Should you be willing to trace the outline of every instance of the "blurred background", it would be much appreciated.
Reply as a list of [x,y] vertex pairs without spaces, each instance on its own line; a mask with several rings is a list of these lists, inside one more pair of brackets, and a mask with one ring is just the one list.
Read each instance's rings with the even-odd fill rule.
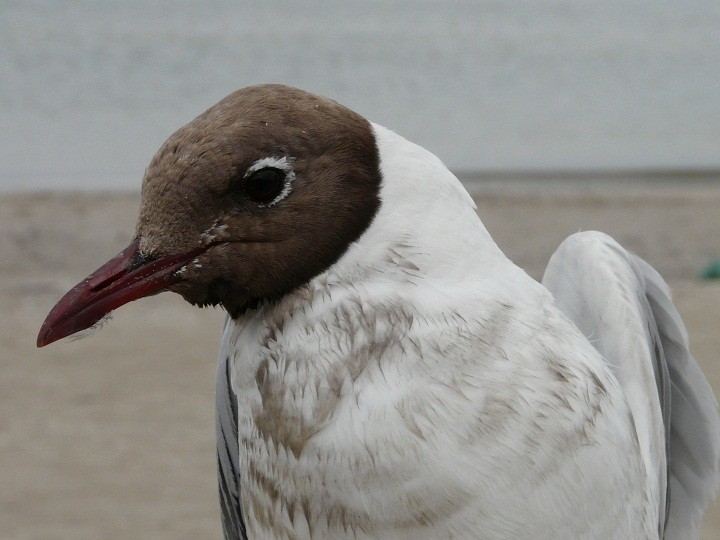
[[715,0],[634,2],[624,0],[460,1],[305,2],[163,1],[70,1],[60,2],[2,2],[0,18],[0,111],[2,115],[0,185],[5,190],[49,188],[136,188],[151,155],[170,133],[236,88],[260,82],[281,82],[331,97],[437,153],[454,170],[474,171],[558,169],[712,169],[720,166],[720,6]]
[[[156,149],[173,131],[236,88],[263,82],[285,83],[328,96],[433,151],[460,177],[478,203],[480,216],[505,253],[538,279],[550,255],[565,236],[582,229],[603,229],[658,268],[670,282],[697,356],[717,394],[720,389],[720,285],[711,279],[720,250],[720,6],[716,0],[643,2],[567,0],[444,2],[398,0],[378,2],[82,1],[4,1],[0,3],[0,275],[0,534],[9,538],[220,538],[214,471],[213,376],[222,312],[196,310],[167,295],[125,306],[102,332],[90,338],[37,351],[33,341],[46,312],[67,289],[124,246],[132,234],[142,173]],[[706,518],[703,539],[718,539],[720,511],[716,503]]]

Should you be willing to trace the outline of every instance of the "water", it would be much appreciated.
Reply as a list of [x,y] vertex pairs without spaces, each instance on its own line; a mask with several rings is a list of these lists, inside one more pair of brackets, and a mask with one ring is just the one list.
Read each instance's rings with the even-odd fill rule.
[[0,9],[0,190],[54,188],[136,188],[154,151],[170,133],[233,89],[258,82],[281,82],[330,96],[432,150],[454,169],[471,170],[602,168],[691,168],[720,166],[720,2],[679,0],[643,2],[571,0],[451,2],[384,1],[380,2],[236,2],[218,0],[153,2],[122,1],[4,2]]

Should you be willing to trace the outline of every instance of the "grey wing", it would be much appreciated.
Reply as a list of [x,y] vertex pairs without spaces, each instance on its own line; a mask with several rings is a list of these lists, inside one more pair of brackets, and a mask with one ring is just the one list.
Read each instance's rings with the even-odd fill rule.
[[222,515],[222,523],[225,540],[247,539],[247,535],[240,505],[240,481],[238,439],[238,424],[237,399],[230,382],[230,367],[229,356],[223,350],[218,361],[216,381],[216,442],[217,448],[219,496]]
[[637,269],[644,278],[646,296],[657,327],[658,336],[661,343],[659,360],[665,363],[669,374],[670,390],[670,407],[669,422],[666,426],[668,441],[669,487],[669,501],[666,531],[666,538],[687,538],[688,531],[696,531],[708,501],[715,495],[718,482],[717,464],[720,445],[720,424],[716,402],[709,384],[690,352],[687,332],[680,316],[672,302],[668,288],[661,276],[648,264],[640,258],[633,256]]
[[643,448],[643,458],[651,479],[654,471],[660,520],[658,531],[661,538],[691,538],[697,536],[701,517],[718,484],[717,464],[720,453],[720,419],[715,399],[708,383],[690,352],[685,327],[671,299],[669,289],[658,273],[643,260],[629,253],[610,237],[601,233],[587,232],[570,236],[552,257],[542,282],[555,297],[557,304],[593,344],[607,361],[626,395]]

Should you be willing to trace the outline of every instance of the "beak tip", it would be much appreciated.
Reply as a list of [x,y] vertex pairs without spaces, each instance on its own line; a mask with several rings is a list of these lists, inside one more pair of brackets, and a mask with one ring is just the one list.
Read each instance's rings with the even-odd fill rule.
[[36,344],[37,348],[41,348],[51,343],[56,340],[51,339],[52,329],[48,324],[46,320],[43,324],[39,332],[37,337]]

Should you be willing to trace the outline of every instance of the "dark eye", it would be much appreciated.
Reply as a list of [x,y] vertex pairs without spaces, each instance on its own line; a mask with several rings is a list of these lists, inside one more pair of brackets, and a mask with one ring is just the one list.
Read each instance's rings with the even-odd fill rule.
[[256,171],[249,175],[244,181],[244,191],[247,196],[254,201],[260,203],[268,203],[272,201],[281,194],[285,186],[285,172],[275,168],[268,167]]

